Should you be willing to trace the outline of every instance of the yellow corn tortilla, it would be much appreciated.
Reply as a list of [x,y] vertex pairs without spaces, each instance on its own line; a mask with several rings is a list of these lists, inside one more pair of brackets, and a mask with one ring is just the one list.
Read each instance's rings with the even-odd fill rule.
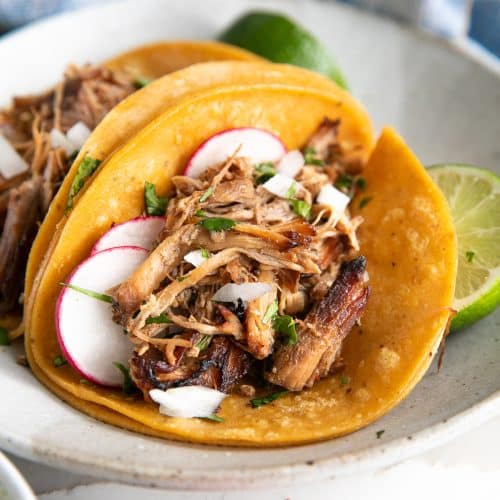
[[[107,115],[90,136],[65,178],[45,217],[32,247],[26,273],[25,288],[25,316],[29,317],[34,290],[41,275],[57,241],[56,227],[61,228],[65,222],[64,213],[71,185],[80,164],[84,157],[88,155],[95,159],[104,160],[142,128],[181,99],[196,93],[223,86],[246,84],[273,84],[304,85],[332,93],[341,101],[352,101],[352,97],[345,91],[321,75],[289,65],[274,65],[262,62],[230,62],[197,64],[158,79],[130,96],[119,104]],[[198,42],[199,51],[195,54],[200,55],[202,44]],[[81,192],[90,184],[88,180]],[[209,48],[214,44],[206,42]],[[161,53],[165,52],[165,45]]]
[[168,438],[208,444],[267,447],[307,443],[343,435],[365,426],[391,409],[410,391],[426,371],[437,349],[451,313],[449,307],[453,298],[456,268],[456,238],[447,204],[415,156],[393,130],[385,129],[369,160],[364,173],[368,185],[361,197],[371,200],[360,209],[360,197],[353,201],[353,211],[366,218],[360,233],[362,253],[367,257],[372,293],[360,328],[349,335],[342,353],[350,383],[342,384],[338,376],[327,377],[309,390],[285,396],[269,405],[252,410],[246,397],[234,394],[225,399],[220,412],[225,421],[217,424],[200,419],[180,419],[161,416],[156,405],[125,396],[118,391],[81,384],[79,375],[69,366],[54,368],[53,359],[60,354],[54,323],[55,303],[60,290],[58,285],[89,252],[93,244],[111,225],[137,216],[143,209],[143,187],[146,180],[156,184],[160,193],[167,192],[172,175],[181,171],[190,155],[203,140],[224,129],[242,126],[258,126],[276,133],[289,148],[301,147],[325,116],[342,120],[340,140],[359,146],[366,154],[372,147],[371,127],[362,109],[353,101],[341,101],[329,94],[308,88],[274,85],[257,85],[222,88],[186,99],[161,115],[112,156],[83,194],[62,229],[35,296],[26,338],[26,347],[33,370],[40,380],[70,404],[105,422],[136,431]]

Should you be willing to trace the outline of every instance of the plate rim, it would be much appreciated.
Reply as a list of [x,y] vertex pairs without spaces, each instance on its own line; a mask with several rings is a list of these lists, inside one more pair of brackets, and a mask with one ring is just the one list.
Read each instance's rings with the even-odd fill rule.
[[[117,480],[130,484],[179,489],[205,490],[236,489],[244,483],[245,487],[256,488],[268,485],[287,486],[321,479],[345,476],[354,473],[382,468],[446,443],[468,430],[472,430],[494,417],[500,414],[500,389],[479,402],[449,418],[421,430],[408,437],[398,438],[383,444],[377,444],[356,452],[315,460],[313,464],[300,462],[284,465],[269,466],[265,468],[209,470],[204,473],[191,469],[163,469],[161,477],[134,470],[134,464],[127,469],[123,463],[92,463],[88,460],[78,460],[79,455],[67,456],[55,450],[37,450],[16,436],[4,436],[0,429],[0,448],[18,456],[76,473]],[[374,14],[343,3],[328,4],[338,9],[355,10],[360,15],[378,18],[389,24],[396,24],[404,31],[428,41],[469,60],[486,70],[500,81],[500,60],[482,48],[461,40],[448,40],[385,16]],[[55,14],[12,31],[0,38],[0,47],[11,40],[24,37],[28,33],[48,24],[56,23],[61,19],[76,17],[83,12],[105,10],[127,2],[110,1],[103,4],[93,4],[80,8]],[[297,5],[297,0],[274,0],[274,3]],[[309,0],[309,4],[315,4],[320,8],[328,8],[326,3],[316,0]],[[93,419],[98,425],[109,425]],[[246,0],[237,0],[240,4],[246,4]],[[50,391],[40,384],[42,390]],[[24,479],[11,463],[19,476]]]

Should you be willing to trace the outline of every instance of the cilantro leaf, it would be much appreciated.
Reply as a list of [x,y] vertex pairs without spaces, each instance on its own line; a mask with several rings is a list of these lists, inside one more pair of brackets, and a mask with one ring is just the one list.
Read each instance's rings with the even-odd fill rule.
[[311,211],[311,207],[308,203],[303,200],[293,199],[289,200],[293,211],[298,215],[302,217],[307,220],[310,218]]
[[466,250],[465,255],[467,262],[472,263],[473,260],[475,256],[475,252],[471,251],[467,251]]
[[268,404],[283,396],[289,392],[288,390],[282,390],[284,391],[279,391],[266,396],[261,398],[257,398],[250,400],[250,402],[253,408],[257,408]]
[[152,316],[147,318],[145,323],[146,325],[153,324],[158,324],[173,323],[171,319],[164,313],[162,313],[158,316]]
[[197,223],[204,228],[209,231],[222,231],[229,230],[236,226],[236,221],[227,218],[218,217],[206,218]]
[[67,360],[61,355],[58,356],[53,359],[53,366],[57,368],[66,364],[67,364]]
[[145,209],[147,215],[154,216],[164,215],[165,213],[168,202],[168,198],[166,197],[158,196],[156,193],[156,186],[152,183],[145,181],[144,195]]
[[273,326],[276,331],[284,336],[286,340],[286,345],[293,345],[297,343],[298,339],[295,322],[291,316],[287,315],[281,316],[276,316],[273,321]]
[[304,156],[304,160],[306,165],[311,165],[322,166],[326,165],[324,161],[317,157],[317,154],[314,148],[310,147],[306,147],[303,152]]
[[205,248],[200,248],[200,250],[202,257],[206,259],[210,258],[210,252]]
[[361,190],[365,190],[367,185],[367,182],[365,178],[361,176],[356,179],[356,186]]
[[200,352],[207,348],[211,341],[212,337],[211,335],[203,335],[201,339],[197,342],[196,347]]
[[262,321],[265,325],[266,324],[270,323],[276,316],[278,311],[278,300],[274,300],[268,307],[263,317],[262,316]]
[[264,183],[275,175],[276,175],[276,170],[274,164],[270,162],[258,163],[255,167],[254,167],[258,175],[256,175],[255,179],[257,184],[262,184]]
[[365,197],[361,199],[359,204],[359,208],[364,208],[372,199],[372,197]]
[[101,164],[101,160],[95,159],[87,155],[82,161],[78,167],[76,174],[72,182],[69,193],[66,208],[64,213],[68,213],[73,207],[74,197],[77,195],[84,185],[86,181],[95,171],[99,166]]
[[352,187],[353,183],[353,178],[351,175],[343,173],[339,177],[335,183],[335,186],[337,189],[349,191]]
[[196,216],[199,217],[206,217],[206,214],[204,210],[200,209],[198,209],[195,213]]
[[123,376],[123,382],[122,389],[124,394],[130,395],[135,391],[136,387],[133,381],[130,376],[129,370],[122,364],[118,362],[113,362],[114,366],[119,369]]
[[137,77],[133,82],[133,84],[136,89],[140,89],[146,86],[153,81],[152,79],[144,77]]
[[80,287],[76,285],[60,282],[59,285],[66,287],[95,299],[100,300],[104,302],[111,303],[113,302],[113,298],[111,296]]
[[200,198],[199,201],[200,203],[204,203],[209,198],[212,196],[215,190],[216,189],[212,186],[210,186],[203,194]]
[[224,419],[215,414],[211,414],[204,417],[200,417],[202,418],[213,421],[213,422],[222,423],[224,422]]
[[296,183],[294,182],[292,182],[285,195],[286,199],[290,200],[294,199],[296,192]]

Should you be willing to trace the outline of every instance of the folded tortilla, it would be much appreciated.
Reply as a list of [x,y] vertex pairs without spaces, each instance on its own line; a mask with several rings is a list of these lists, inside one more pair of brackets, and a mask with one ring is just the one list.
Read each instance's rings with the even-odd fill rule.
[[60,291],[59,283],[86,257],[96,240],[113,224],[131,219],[142,212],[144,182],[154,182],[160,194],[167,192],[172,175],[180,172],[191,154],[205,139],[224,129],[245,126],[261,127],[278,135],[290,149],[302,147],[324,117],[341,120],[339,141],[351,144],[363,160],[372,150],[372,128],[365,112],[348,94],[333,94],[306,86],[262,85],[223,87],[187,97],[161,114],[109,158],[83,193],[61,229],[34,296],[26,338],[28,358],[35,374],[63,400],[100,420],[132,430],[167,438],[209,444],[266,447],[308,443],[346,434],[367,425],[387,412],[406,396],[424,374],[437,350],[450,317],[456,271],[456,238],[447,203],[418,160],[392,128],[384,130],[365,167],[366,190],[352,201],[352,211],[366,219],[359,233],[362,252],[367,257],[372,293],[360,326],[349,334],[342,351],[348,383],[333,375],[322,380],[311,389],[285,396],[266,406],[253,409],[245,397],[234,393],[226,398],[219,413],[225,422],[215,423],[200,419],[179,419],[161,415],[156,405],[123,394],[118,391],[81,383],[79,375],[67,364],[56,369],[52,360],[61,353],[55,330],[55,304]]
[[[93,132],[83,147],[65,178],[45,217],[32,247],[26,273],[25,288],[25,321],[29,319],[33,295],[38,285],[38,279],[42,274],[58,239],[58,232],[65,223],[64,214],[72,182],[83,159],[87,156],[103,161],[113,152],[159,115],[173,106],[181,99],[197,93],[224,86],[250,84],[273,84],[304,85],[332,93],[341,101],[353,100],[349,94],[325,77],[297,67],[286,65],[274,65],[263,62],[227,62],[196,64],[158,79],[130,96],[115,107],[103,120]],[[200,48],[205,46],[198,42],[193,60],[205,53]],[[129,55],[118,58],[124,66]],[[166,57],[166,44],[163,44],[160,52]],[[191,59],[187,56],[180,60],[187,64]],[[209,47],[225,45],[206,42]],[[88,180],[81,191],[82,194],[90,183]],[[176,51],[178,46],[173,45],[169,50]],[[141,54],[143,49],[138,49],[137,53]],[[78,203],[79,195],[74,202]],[[147,49],[153,51],[154,46]],[[131,58],[136,61],[136,56]]]

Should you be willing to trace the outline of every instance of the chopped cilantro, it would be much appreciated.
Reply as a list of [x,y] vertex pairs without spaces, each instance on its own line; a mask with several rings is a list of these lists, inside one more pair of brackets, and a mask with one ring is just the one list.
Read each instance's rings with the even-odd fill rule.
[[57,368],[66,364],[67,364],[67,360],[61,355],[58,356],[53,359],[53,366]]
[[288,189],[285,196],[288,200],[294,199],[296,192],[296,184],[297,183],[293,182],[292,183]]
[[350,379],[347,375],[343,374],[341,374],[340,377],[340,381],[341,385],[345,385],[349,384],[350,380]]
[[136,89],[140,89],[146,86],[150,83],[151,83],[152,79],[144,77],[137,77],[133,82],[133,84]]
[[348,191],[350,190],[353,184],[353,178],[351,175],[343,173],[339,177],[335,183],[335,187],[338,189]]
[[216,189],[212,186],[210,186],[203,194],[200,198],[199,201],[200,203],[204,203],[209,198],[212,196],[215,190]]
[[367,182],[365,178],[361,176],[356,179],[356,186],[361,190],[365,190],[367,185]]
[[274,164],[270,162],[263,163],[259,163],[254,167],[258,175],[256,175],[255,179],[257,184],[262,184],[264,183],[275,175],[276,175],[276,170]]
[[5,346],[9,345],[10,343],[10,341],[7,329],[3,327],[0,327],[0,345]]
[[124,394],[130,395],[135,391],[136,387],[130,376],[129,370],[122,364],[118,362],[113,362],[114,366],[119,369],[123,376],[123,380],[122,389]]
[[104,302],[111,303],[113,302],[113,298],[111,296],[83,288],[73,284],[63,283],[65,282],[60,282],[59,285],[66,287],[95,299],[100,300]]
[[293,345],[297,343],[298,339],[295,322],[291,316],[287,315],[279,316],[278,314],[273,320],[273,326],[276,331],[284,336],[286,340],[286,344]]
[[82,188],[87,179],[93,174],[100,164],[101,160],[95,159],[87,155],[82,161],[78,167],[76,174],[72,182],[69,193],[65,213],[68,213],[73,207],[74,198],[79,192]]
[[79,381],[80,384],[85,385],[91,386],[93,384],[88,380],[83,378],[82,377]]
[[289,201],[294,212],[295,213],[300,216],[307,220],[310,218],[311,210],[311,206],[306,202],[304,200],[290,199]]
[[204,228],[209,231],[224,231],[232,229],[236,225],[236,221],[231,219],[215,217],[213,218],[205,218],[197,223]]
[[210,253],[207,249],[203,248],[200,248],[200,250],[202,257],[206,259],[210,258]]
[[200,352],[207,348],[211,341],[212,337],[211,335],[203,335],[199,341],[197,342],[196,347]]
[[376,435],[377,439],[380,439],[383,434],[384,434],[385,430],[380,430],[376,432]]
[[201,209],[198,209],[195,213],[196,216],[199,217],[205,217],[206,215],[205,211]]
[[168,197],[157,196],[156,191],[156,186],[152,183],[145,181],[144,195],[145,209],[147,215],[154,216],[164,215],[165,213],[168,202]]
[[266,396],[261,398],[258,398],[250,400],[250,402],[253,408],[257,408],[268,404],[283,396],[289,392],[290,391],[284,390],[283,391],[279,391]]
[[475,256],[475,252],[471,251],[467,251],[466,250],[465,255],[467,262],[472,263],[473,260]]
[[262,316],[262,321],[265,325],[266,324],[270,323],[276,316],[278,311],[278,300],[274,300],[268,307],[263,317]]
[[205,417],[200,417],[202,418],[213,421],[219,423],[223,423],[224,421],[224,419],[215,414],[210,414],[212,415],[208,415]]
[[364,208],[372,199],[372,197],[365,197],[361,199],[359,204],[359,208]]
[[145,323],[146,325],[153,324],[159,324],[172,323],[172,321],[165,313],[161,313],[159,316],[155,316],[149,317],[147,318]]
[[325,165],[324,161],[317,157],[317,155],[315,149],[311,147],[306,147],[304,150],[304,160],[306,165],[310,165],[323,166]]

